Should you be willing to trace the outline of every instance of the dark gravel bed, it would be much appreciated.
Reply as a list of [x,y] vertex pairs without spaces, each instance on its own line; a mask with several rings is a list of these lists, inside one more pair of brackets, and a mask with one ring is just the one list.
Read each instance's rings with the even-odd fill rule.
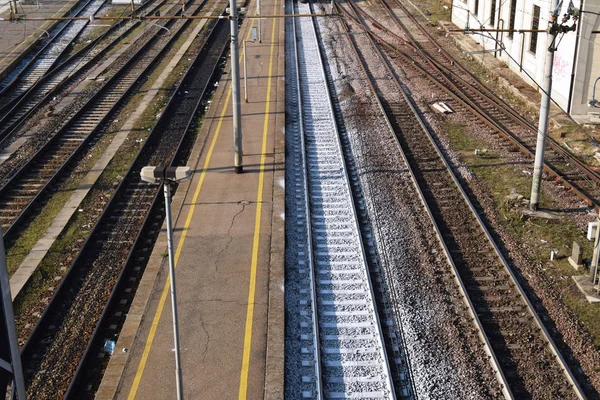
[[[389,286],[394,293],[395,306],[406,343],[408,356],[415,383],[416,395],[421,398],[487,398],[500,396],[499,389],[481,345],[470,321],[464,318],[464,306],[456,303],[457,287],[450,274],[448,263],[434,234],[403,163],[395,149],[395,142],[371,98],[360,71],[336,24],[321,22],[321,30],[326,36],[329,62],[336,84],[362,187],[373,226],[378,249]],[[385,72],[381,68],[378,79],[385,80]]]
[[[599,372],[600,370],[598,352],[589,333],[564,301],[565,294],[581,297],[568,277],[556,275],[548,271],[548,265],[539,262],[535,257],[540,247],[540,238],[528,237],[514,237],[502,226],[502,219],[497,210],[498,205],[492,200],[490,193],[496,190],[493,186],[478,180],[452,148],[445,127],[447,122],[463,124],[468,136],[485,144],[485,149],[495,154],[494,163],[512,165],[516,174],[525,175],[532,170],[532,161],[519,153],[479,124],[458,113],[444,118],[428,110],[431,102],[445,99],[432,89],[431,84],[412,74],[406,83],[432,126],[436,128],[439,142],[453,161],[454,167],[481,208],[482,213],[492,227],[499,242],[531,299],[542,316],[554,339],[576,373],[582,368],[584,383],[587,378],[591,385],[592,397],[596,397],[600,381]],[[561,217],[569,220],[583,230],[595,217],[580,199],[552,181],[545,180],[542,184],[542,191],[554,210],[565,210]],[[437,39],[444,48],[459,55],[450,39],[438,34]],[[402,68],[397,68],[398,74],[403,75]],[[522,112],[532,117],[527,111]],[[464,62],[464,58],[458,57]]]

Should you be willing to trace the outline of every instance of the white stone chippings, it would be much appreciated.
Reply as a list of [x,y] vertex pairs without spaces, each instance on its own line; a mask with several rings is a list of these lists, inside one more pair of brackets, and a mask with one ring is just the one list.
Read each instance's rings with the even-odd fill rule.
[[[56,31],[69,22],[69,25],[62,31],[59,39],[49,45],[39,57],[35,59],[27,71],[22,75],[18,84],[11,89],[10,99],[14,99],[26,91],[40,78],[44,75],[72,41],[81,31],[87,24],[88,20],[76,20],[78,21],[63,22],[52,31]],[[31,58],[27,58],[5,78],[0,85],[1,89],[5,87],[26,67]],[[90,3],[81,14],[81,16],[89,16],[94,15],[106,0],[95,0]]]
[[[385,397],[392,395],[383,356],[384,351],[376,325],[375,312],[367,280],[367,273],[349,187],[345,175],[341,150],[336,135],[333,114],[327,101],[327,85],[320,70],[319,57],[311,19],[301,18],[296,21],[301,38],[298,42],[298,51],[302,54],[299,73],[302,86],[303,125],[305,133],[306,160],[309,164],[307,179],[310,195],[311,229],[318,301],[324,397],[357,396],[369,397],[369,394]],[[307,379],[307,369],[300,373],[294,371],[300,364],[306,366],[315,348],[311,343],[313,336],[310,326],[312,309],[309,288],[309,263],[304,263],[300,269],[289,270],[287,283],[297,289],[293,301],[288,289],[287,304],[297,304],[299,312],[289,312],[288,326],[295,330],[292,336],[301,337],[300,344],[287,339],[289,353],[303,353],[304,357],[286,363],[286,394],[300,393],[309,397],[315,395],[315,380]],[[287,222],[295,228],[287,231],[288,244],[295,240],[306,242],[307,228],[304,219],[303,193],[304,177],[287,172],[288,187],[295,187],[294,204],[286,206]],[[286,138],[288,144],[293,143],[293,148],[288,147],[287,161],[294,169],[303,168],[299,140],[290,138],[297,135],[298,123],[288,118]],[[297,90],[293,82],[296,73],[293,56],[288,49],[286,60],[289,66],[286,75],[286,102],[289,106],[287,116],[297,112]],[[288,252],[287,265],[299,265],[297,257],[305,258],[306,254]],[[309,6],[298,4],[299,13],[309,13]],[[288,43],[295,39],[288,28],[286,39]]]
[[[487,391],[497,385],[479,341],[472,333],[472,325],[457,315],[455,301],[447,290],[454,290],[452,278],[440,284],[438,271],[448,271],[435,238],[430,232],[402,160],[394,149],[396,145],[375,104],[355,59],[338,24],[331,20],[323,19],[318,21],[325,38],[326,48],[330,61],[330,70],[335,82],[356,169],[359,176],[368,213],[376,222],[373,226],[373,239],[381,259],[387,285],[395,295],[392,299],[396,318],[402,330],[418,398],[425,399],[450,398],[495,398]],[[381,75],[374,77],[382,83],[386,74],[381,67]],[[360,49],[368,48],[365,40]],[[435,253],[428,253],[429,248],[436,249]],[[354,35],[357,41],[361,40],[360,35]],[[374,53],[364,56],[373,59]]]

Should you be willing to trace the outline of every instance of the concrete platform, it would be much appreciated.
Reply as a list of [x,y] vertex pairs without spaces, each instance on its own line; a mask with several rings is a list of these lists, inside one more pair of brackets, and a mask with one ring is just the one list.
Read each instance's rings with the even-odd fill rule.
[[572,276],[575,283],[578,288],[584,295],[589,303],[596,303],[600,302],[600,296],[598,292],[592,284],[589,276],[585,275],[586,276]]
[[[263,42],[247,44],[249,103],[245,103],[242,89],[242,122],[244,157],[244,174],[235,174],[233,167],[233,143],[230,74],[224,73],[188,163],[194,172],[194,180],[179,187],[172,203],[175,227],[176,273],[184,390],[186,399],[283,398],[283,337],[284,165],[284,40],[282,19],[264,19],[262,24]],[[169,286],[167,280],[166,235],[163,227],[98,392],[96,399],[175,399],[175,367]],[[278,14],[283,4],[282,0],[262,0],[262,15]],[[249,36],[250,27],[258,21],[246,19],[240,30],[240,42]],[[247,14],[253,15],[255,4],[251,3]]]
[[[41,37],[46,35],[44,31],[50,30],[58,21],[31,21],[14,23],[9,21],[0,21],[0,79],[4,78],[9,71],[15,67],[37,41]],[[45,17],[60,17],[68,15],[70,11],[80,0],[44,0],[39,2],[29,1],[24,4],[18,1],[18,13],[30,17],[40,18]],[[0,16],[3,18],[9,18],[10,14],[10,10],[8,6],[8,1],[4,4],[0,5]]]

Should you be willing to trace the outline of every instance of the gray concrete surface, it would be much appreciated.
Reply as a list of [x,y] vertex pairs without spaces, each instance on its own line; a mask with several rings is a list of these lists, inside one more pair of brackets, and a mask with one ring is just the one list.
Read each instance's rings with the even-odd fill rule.
[[[283,218],[284,206],[283,185],[284,61],[282,20],[264,19],[263,24],[263,43],[248,44],[249,103],[242,103],[242,119],[244,154],[244,174],[235,174],[233,168],[232,127],[229,73],[224,74],[188,163],[195,173],[192,181],[180,186],[173,201],[175,225],[175,249],[181,246],[176,268],[185,397],[189,399],[283,398]],[[164,226],[139,287],[98,394],[97,399],[112,399],[116,386],[116,399],[132,398],[134,386],[136,398],[159,399],[174,398],[175,370],[170,305],[166,283],[167,260],[164,256],[166,241]],[[282,4],[279,0],[262,2],[263,15],[277,13]],[[249,350],[247,386],[241,388],[244,347]],[[253,304],[252,328],[247,327],[248,304]],[[241,37],[245,38],[252,20],[246,20],[241,29]],[[254,301],[249,300],[250,287],[255,286]],[[257,272],[253,278],[253,264]]]

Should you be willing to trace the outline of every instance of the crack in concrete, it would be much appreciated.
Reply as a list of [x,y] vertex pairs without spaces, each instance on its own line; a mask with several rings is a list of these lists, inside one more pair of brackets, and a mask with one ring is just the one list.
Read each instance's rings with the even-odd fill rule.
[[[238,300],[227,300],[215,298],[211,298],[207,299],[199,299],[187,301],[178,301],[179,306],[188,305],[194,305],[198,303],[205,303],[214,302],[226,304],[234,304],[242,306],[242,305],[246,307],[247,303],[246,299]],[[269,301],[255,301],[254,304],[257,305],[267,305]]]
[[[198,298],[200,299],[196,299],[185,301],[179,301],[178,299],[178,304],[185,305],[193,305],[199,303],[212,302],[227,303],[231,303],[240,305],[244,305],[248,304],[244,301],[240,300],[227,300],[216,298],[210,298],[206,299]],[[258,304],[260,303],[256,303],[254,304]]]
[[204,348],[201,353],[201,361],[202,365],[205,365],[205,362],[208,351],[210,339],[210,336],[208,330],[206,329],[204,321],[200,317],[200,325],[202,330],[205,334],[206,335],[206,339],[204,344]]
[[216,258],[215,259],[215,271],[219,272],[219,260],[223,253],[228,249],[230,245],[233,241],[233,239],[231,235],[231,231],[235,222],[236,218],[242,213],[244,212],[246,205],[250,205],[250,201],[243,200],[237,203],[242,206],[241,210],[236,213],[233,217],[231,221],[230,227],[228,229],[227,233],[227,237],[229,237],[229,240],[223,249],[218,253]]
[[[201,205],[222,205],[241,204],[247,205],[254,204],[258,204],[259,202],[255,201],[241,200],[237,201],[230,201],[208,202],[198,202],[194,203],[196,206]],[[261,201],[260,203],[265,204],[268,201]],[[193,203],[184,203],[184,205],[190,205]]]

